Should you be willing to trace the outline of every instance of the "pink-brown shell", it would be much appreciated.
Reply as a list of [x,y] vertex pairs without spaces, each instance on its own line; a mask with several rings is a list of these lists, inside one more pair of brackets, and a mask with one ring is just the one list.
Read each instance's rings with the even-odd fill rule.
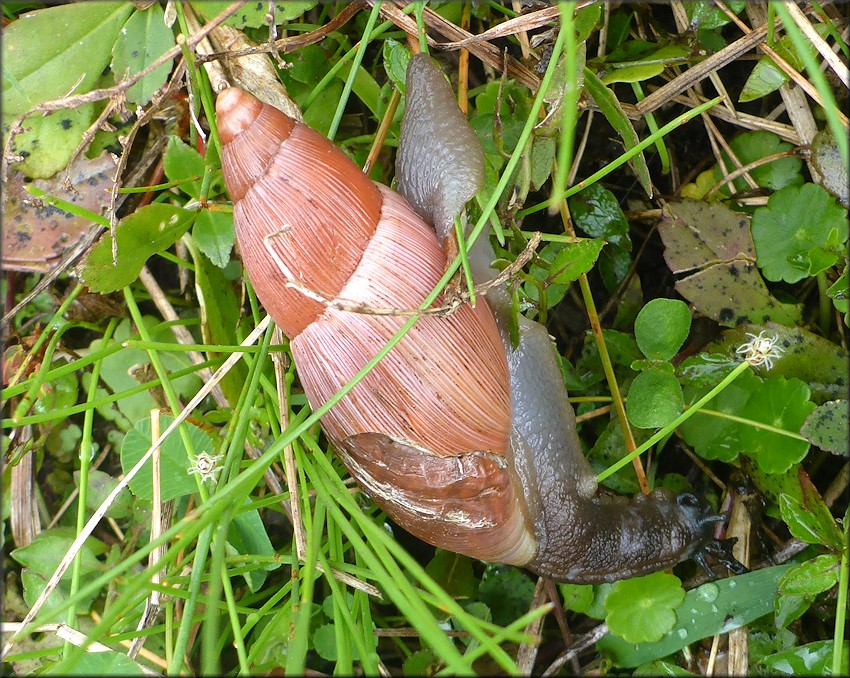
[[[433,289],[445,270],[446,256],[435,233],[396,192],[371,182],[343,152],[317,133],[238,89],[227,89],[218,96],[217,109],[225,181],[235,205],[234,220],[243,262],[260,301],[288,337],[305,394],[314,408],[326,402],[368,362],[405,323],[405,316],[369,314],[368,308],[416,309]],[[506,359],[499,331],[485,301],[474,308],[466,304],[448,317],[423,316],[391,352],[322,419],[322,427],[352,474],[394,520],[425,541],[484,559],[524,565],[537,549],[526,523],[525,507],[504,457],[510,445],[511,405]],[[323,303],[286,284],[292,281],[336,303]]]

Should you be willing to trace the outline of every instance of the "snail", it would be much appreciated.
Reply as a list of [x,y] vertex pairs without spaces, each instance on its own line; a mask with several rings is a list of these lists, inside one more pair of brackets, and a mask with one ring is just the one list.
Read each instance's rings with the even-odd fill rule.
[[[520,566],[559,581],[579,583],[608,582],[668,568],[689,557],[699,557],[719,518],[689,493],[675,496],[664,489],[630,499],[602,493],[581,450],[575,420],[549,335],[543,326],[519,315],[519,344],[514,349],[508,335],[510,304],[506,290],[494,286],[475,306],[463,304],[446,316],[423,314],[390,353],[321,419],[322,428],[351,475],[397,524],[430,544],[483,560]],[[287,337],[305,394],[314,408],[326,402],[369,361],[404,324],[406,317],[368,309],[416,309],[445,272],[456,218],[483,183],[484,152],[455,101],[451,87],[432,58],[423,53],[411,57],[397,166],[398,193],[367,178],[342,151],[317,132],[235,87],[219,92],[216,105],[225,183],[234,204],[235,227],[244,267],[262,304]],[[469,253],[476,282],[491,276],[492,248],[481,237]]]

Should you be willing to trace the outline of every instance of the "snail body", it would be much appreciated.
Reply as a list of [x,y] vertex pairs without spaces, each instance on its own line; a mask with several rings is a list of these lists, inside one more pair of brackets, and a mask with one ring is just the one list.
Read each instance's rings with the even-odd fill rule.
[[[380,363],[322,418],[322,428],[353,477],[395,522],[426,542],[480,559],[522,566],[558,580],[585,583],[610,581],[666,568],[696,553],[709,537],[713,517],[690,494],[677,497],[662,491],[630,500],[600,494],[591,468],[582,454],[574,417],[546,329],[520,315],[520,346],[512,348],[507,330],[510,308],[505,291],[494,287],[474,308],[466,303],[447,316],[423,315]],[[399,330],[407,318],[369,310],[418,308],[445,272],[454,219],[483,182],[483,153],[440,70],[427,55],[416,55],[408,68],[407,102],[396,172],[401,195],[369,180],[345,154],[322,136],[234,87],[219,94],[217,108],[224,177],[234,205],[234,221],[244,266],[262,304],[287,336],[305,393],[314,409],[336,394]],[[488,277],[492,251],[482,237],[471,252],[476,278]]]

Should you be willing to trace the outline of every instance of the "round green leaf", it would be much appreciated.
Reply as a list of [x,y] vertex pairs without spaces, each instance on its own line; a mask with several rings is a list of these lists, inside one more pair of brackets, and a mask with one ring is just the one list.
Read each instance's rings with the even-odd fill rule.
[[673,374],[664,368],[654,367],[639,374],[633,382],[629,390],[626,410],[629,420],[633,425],[639,428],[660,428],[672,422],[684,410],[684,401],[681,387]]
[[778,191],[769,198],[767,205],[756,210],[752,220],[752,233],[757,255],[757,262],[767,280],[794,283],[808,277],[813,264],[812,253],[820,254],[819,248],[833,251],[842,248],[848,237],[847,213],[826,190],[814,184],[806,184],[800,187],[788,187]]
[[675,608],[684,601],[685,593],[678,578],[670,574],[661,572],[642,577],[617,582],[605,602],[605,608],[607,613],[606,622],[610,631],[630,643],[654,642],[660,640],[676,623]]
[[690,329],[691,319],[690,311],[685,303],[679,300],[669,299],[654,299],[645,305],[638,315],[635,321],[635,337],[639,348],[648,358],[658,360],[669,360],[673,358],[687,338]]
[[[323,659],[330,661],[336,661],[338,657],[337,639],[334,624],[324,624],[316,629],[313,636],[313,644],[318,655]],[[352,649],[356,652],[354,648],[352,643]]]
[[[810,390],[804,382],[794,378],[786,380],[778,375],[765,380],[761,387],[754,391],[739,416],[786,431],[798,433],[808,416],[817,407],[810,399]],[[809,448],[808,441],[790,437],[767,429],[749,425],[740,425],[740,443],[745,454],[756,461],[761,469],[768,473],[784,473],[793,465],[802,460]]]
[[560,584],[559,589],[563,598],[563,605],[565,609],[574,611],[580,613],[584,613],[589,609],[594,597],[593,585],[571,584]]

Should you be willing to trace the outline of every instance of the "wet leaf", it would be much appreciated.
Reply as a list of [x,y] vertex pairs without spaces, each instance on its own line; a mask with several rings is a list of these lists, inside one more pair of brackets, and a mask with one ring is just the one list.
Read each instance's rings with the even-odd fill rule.
[[691,323],[691,316],[687,305],[679,300],[658,298],[648,302],[639,313],[635,322],[635,338],[639,348],[648,358],[656,360],[671,360],[679,350],[689,334]]
[[[174,46],[175,42],[173,32],[164,24],[164,12],[162,6],[156,3],[143,11],[136,11],[127,21],[112,48],[112,68],[117,82],[127,77],[141,72]],[[127,90],[126,95],[130,102],[141,105],[147,104],[153,95],[165,84],[173,65],[173,58],[147,75]]]
[[623,247],[627,249],[631,249],[631,242],[628,235],[629,229],[629,224],[615,196],[599,184],[595,183],[568,199],[570,213],[577,228],[587,235],[593,238],[602,238],[611,245]]
[[92,249],[80,267],[79,271],[82,282],[93,291],[102,293],[115,291],[128,285],[137,279],[141,269],[152,255],[169,247],[188,230],[197,214],[173,205],[155,203],[143,207],[119,222],[116,227],[118,257],[117,266],[113,266],[112,253],[112,238],[107,232]]
[[825,545],[835,551],[840,551],[843,546],[842,534],[824,500],[808,476],[801,476],[800,481],[801,495],[799,499],[792,495],[780,495],[778,502],[781,516],[788,526],[792,534],[806,543]]
[[[782,595],[776,597],[775,608],[775,626],[779,629],[786,630],[789,624],[798,619],[810,608],[813,601],[812,596],[800,596]],[[796,636],[792,637],[796,640]]]
[[845,457],[850,456],[850,443],[848,439],[847,432],[850,427],[848,420],[848,407],[850,403],[846,400],[836,400],[825,403],[817,408],[809,417],[801,430],[801,434],[813,444],[825,450]]
[[[2,256],[4,268],[23,271],[46,272],[56,266],[65,252],[79,241],[94,225],[90,220],[67,213],[57,207],[47,206],[24,190],[23,176],[13,172],[7,185],[7,201],[4,207]],[[101,214],[109,203],[109,192],[116,164],[107,153],[93,160],[79,158],[70,170],[69,178],[74,191],[64,190],[62,176],[49,180],[36,180],[32,184],[49,195],[74,204],[97,215]]]
[[689,200],[676,203],[669,203],[664,207],[659,231],[665,246],[664,258],[673,273],[690,273],[675,284],[676,290],[692,303],[701,312],[723,325],[732,326],[747,322],[763,323],[771,320],[793,326],[802,318],[798,306],[782,303],[771,296],[755,265],[755,250],[749,231],[749,219],[747,215],[734,212],[721,203],[707,203]]
[[837,583],[840,563],[838,555],[833,554],[819,556],[796,566],[784,574],[779,582],[779,590],[784,595],[797,595],[814,596],[833,587]]
[[[732,21],[726,13],[722,11],[712,2],[705,0],[697,0],[697,1],[685,3],[684,6],[689,21],[692,27],[697,27],[704,30],[711,30],[723,27]],[[740,14],[746,5],[746,2],[739,0],[735,0],[726,3],[729,10],[735,14]]]
[[629,668],[670,655],[686,646],[719,633],[726,633],[772,612],[779,577],[792,566],[783,565],[762,569],[755,572],[708,583],[686,593],[682,603],[675,609],[676,623],[658,642],[634,644],[609,634],[599,641],[597,647],[620,667]]
[[[834,641],[827,640],[814,642],[768,656],[762,659],[760,663],[768,673],[775,675],[804,676],[823,676],[831,673]],[[841,666],[837,675],[848,675],[848,656],[845,652],[841,659]]]
[[681,604],[685,596],[685,592],[678,578],[670,574],[659,572],[650,575],[617,582],[605,601],[606,622],[611,633],[630,643],[658,642],[676,624],[675,608]]
[[758,264],[768,280],[794,283],[823,270],[822,265],[816,265],[812,258],[812,249],[819,248],[832,256],[832,265],[839,261],[848,237],[847,212],[836,203],[834,198],[821,187],[814,184],[807,184],[800,187],[787,187],[773,194],[769,199],[767,205],[756,210],[753,216],[752,233],[756,248]]

